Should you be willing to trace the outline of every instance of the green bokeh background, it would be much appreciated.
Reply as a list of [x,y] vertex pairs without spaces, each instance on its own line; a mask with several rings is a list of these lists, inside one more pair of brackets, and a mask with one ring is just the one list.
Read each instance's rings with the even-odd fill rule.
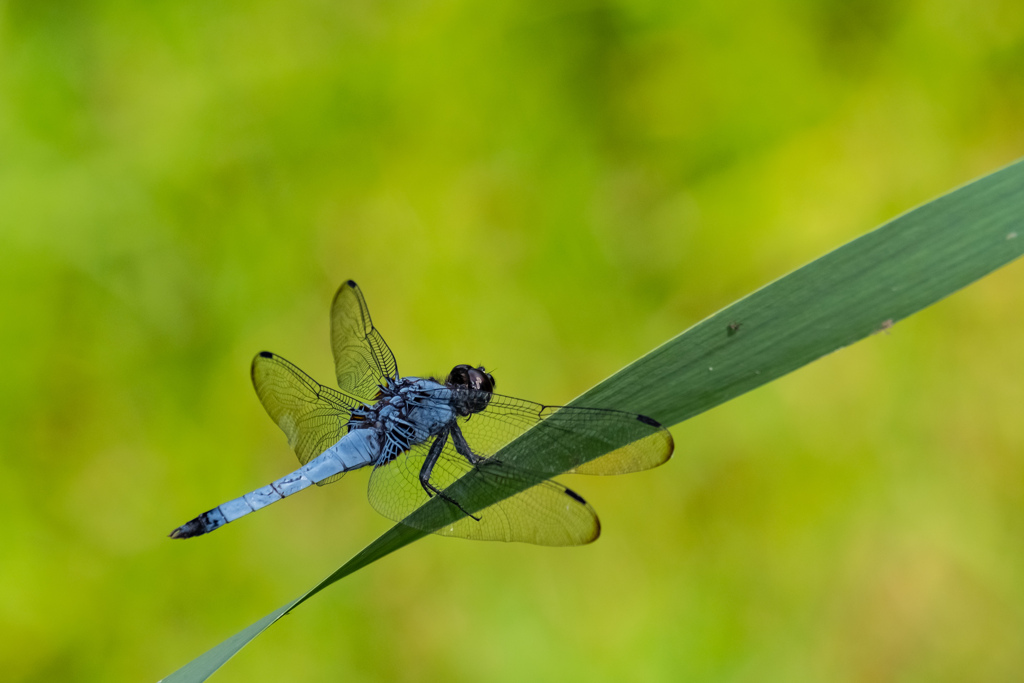
[[[262,348],[281,353],[326,383],[333,376],[326,312],[337,284],[356,278],[404,373],[442,373],[459,361],[494,367],[501,392],[564,403],[633,359],[731,301],[899,213],[1024,154],[1024,4],[1012,3],[774,0],[742,6],[707,2],[121,2],[88,2],[0,2],[0,438],[0,670],[8,681],[154,681],[303,591],[389,527],[365,502],[366,473],[290,499],[204,539],[171,543],[165,534],[191,516],[290,471],[295,460],[249,386],[248,363]],[[572,482],[601,512],[605,535],[593,546],[564,550],[427,538],[337,584],[267,632],[216,676],[223,681],[453,680],[1015,681],[1024,667],[1024,269],[1017,263],[893,328],[674,429],[677,457],[661,470],[614,479]]]

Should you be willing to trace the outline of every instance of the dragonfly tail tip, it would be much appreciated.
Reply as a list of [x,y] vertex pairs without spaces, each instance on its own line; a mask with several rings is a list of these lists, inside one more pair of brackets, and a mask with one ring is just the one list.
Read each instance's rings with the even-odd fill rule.
[[207,533],[199,518],[192,520],[185,524],[173,530],[168,536],[173,539],[185,538],[189,538]]

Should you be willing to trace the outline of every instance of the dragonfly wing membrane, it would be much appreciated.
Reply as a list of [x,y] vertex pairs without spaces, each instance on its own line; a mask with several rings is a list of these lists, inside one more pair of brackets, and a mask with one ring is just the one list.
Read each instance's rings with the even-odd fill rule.
[[[670,459],[674,450],[674,442],[670,432],[666,428],[644,416],[635,415],[613,411],[619,414],[613,420],[616,434],[616,438],[610,438],[602,432],[601,437],[596,434],[590,437],[595,440],[600,439],[604,444],[628,441],[623,445],[577,466],[567,472],[574,474],[599,475],[615,475],[643,471],[662,465]],[[585,410],[572,408],[571,410]]]
[[[546,546],[570,546],[588,544],[600,536],[600,525],[596,512],[582,497],[557,482],[546,480],[474,513],[478,519],[465,516],[435,532],[441,535],[477,540],[495,540],[509,542],[523,542]],[[481,466],[479,479],[481,486],[505,493],[509,488],[517,488],[522,480],[515,478],[509,482],[507,474],[496,474],[487,466]]]
[[484,410],[459,421],[461,430],[477,455],[490,457],[500,453],[499,457],[518,468],[551,476],[563,473],[614,475],[645,470],[661,465],[671,458],[674,446],[671,434],[660,424],[648,417],[617,410],[542,405],[521,399],[493,394]]
[[[286,435],[301,464],[305,464],[338,442],[348,431],[347,423],[352,409],[363,404],[358,399],[321,385],[285,359],[269,352],[262,352],[254,358],[251,369],[252,381],[262,404],[270,416]],[[317,483],[323,485],[336,481],[342,477],[343,472]]]
[[366,303],[361,291],[354,281],[349,280],[338,289],[333,301],[331,311],[331,340],[338,384],[342,391],[358,397],[365,402],[371,402],[375,397],[379,387],[389,378],[397,378],[397,363],[389,347],[372,323]]
[[[519,470],[498,460],[472,465],[449,441],[445,443],[431,473],[429,482],[443,493],[430,497],[420,482],[420,474],[432,442],[420,444],[375,468],[370,479],[368,495],[371,505],[382,515],[410,526],[441,535],[477,540],[513,541],[552,546],[578,545],[592,542],[600,534],[600,525],[594,509],[571,490],[538,474]],[[488,506],[475,501],[488,501],[503,498]]]

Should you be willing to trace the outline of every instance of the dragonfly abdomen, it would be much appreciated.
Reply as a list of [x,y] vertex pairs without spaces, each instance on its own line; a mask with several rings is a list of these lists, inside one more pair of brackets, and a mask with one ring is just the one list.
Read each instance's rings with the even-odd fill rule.
[[297,470],[269,484],[203,513],[171,532],[170,538],[188,538],[208,533],[228,523],[333,476],[374,463],[380,451],[377,435],[373,430],[355,430],[344,437],[336,444]]

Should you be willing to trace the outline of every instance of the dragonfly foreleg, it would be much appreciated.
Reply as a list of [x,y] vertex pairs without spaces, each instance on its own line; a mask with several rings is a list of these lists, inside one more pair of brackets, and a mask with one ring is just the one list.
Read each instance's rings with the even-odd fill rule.
[[433,468],[441,454],[450,434],[450,430],[445,430],[438,434],[431,445],[420,471],[419,478],[421,485],[429,497],[436,494],[447,502],[453,504],[462,512],[476,521],[480,521],[480,518],[475,516],[466,510],[456,501],[430,482]]
[[469,446],[457,423],[453,423],[450,428],[451,437],[456,450],[459,454],[466,458],[469,463],[476,466],[487,460],[487,459],[476,455]]

